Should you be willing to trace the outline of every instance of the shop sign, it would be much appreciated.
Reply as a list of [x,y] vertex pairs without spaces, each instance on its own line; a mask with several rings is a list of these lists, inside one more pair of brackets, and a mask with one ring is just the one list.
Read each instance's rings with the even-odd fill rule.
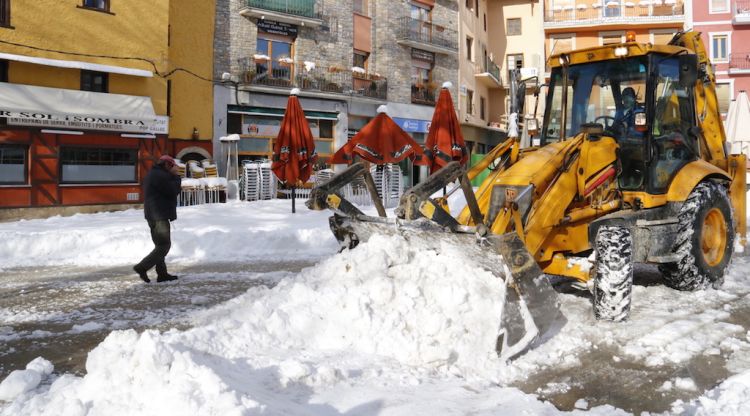
[[403,118],[393,117],[393,121],[402,128],[405,132],[428,133],[430,127],[431,121],[426,120],[410,119]]
[[412,58],[426,61],[430,62],[434,62],[435,61],[435,57],[434,53],[426,51],[420,49],[412,48],[412,52],[411,54]]
[[12,111],[0,110],[0,118],[6,118],[8,125],[39,127],[48,128],[62,128],[86,130],[112,131],[134,133],[168,134],[169,117],[157,116],[151,119],[143,119],[120,116],[95,116],[64,114],[36,111]]
[[[246,115],[243,117],[242,134],[245,135],[257,137],[277,137],[279,132],[282,119],[262,116],[252,116]],[[319,128],[317,120],[307,120],[314,138],[319,138]]]
[[295,25],[287,23],[271,21],[267,20],[259,20],[257,24],[258,30],[268,33],[278,35],[294,37],[296,38],[298,33],[298,27]]

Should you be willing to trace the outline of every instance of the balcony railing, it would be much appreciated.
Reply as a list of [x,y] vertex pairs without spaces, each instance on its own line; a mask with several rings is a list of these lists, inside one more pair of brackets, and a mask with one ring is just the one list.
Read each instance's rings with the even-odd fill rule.
[[567,6],[550,5],[550,0],[544,16],[545,26],[591,25],[630,22],[634,21],[649,22],[684,20],[684,5],[682,0],[633,0],[629,1],[607,0],[591,4],[565,5]]
[[457,44],[458,37],[457,32],[440,25],[408,17],[403,17],[394,22],[397,26],[396,37],[399,42],[418,48],[433,52],[442,53],[455,53],[458,51]]
[[321,66],[311,62],[276,62],[266,59],[251,58],[240,59],[240,79],[243,84],[285,88],[291,88],[296,87],[306,91],[341,94],[385,100],[387,96],[387,79],[376,74],[358,72],[332,65]]
[[246,0],[247,7],[267,10],[275,12],[315,19],[320,19],[321,15],[315,0]]
[[411,102],[415,104],[431,105],[435,105],[436,102],[435,89],[430,88],[422,86],[412,85],[411,90]]
[[491,74],[496,80],[501,81],[500,70],[500,68],[492,61],[488,59],[486,59],[482,66],[482,72],[486,72]]
[[733,24],[750,24],[750,0],[736,0],[735,3],[733,20]]
[[750,73],[750,52],[737,52],[729,55],[729,73]]

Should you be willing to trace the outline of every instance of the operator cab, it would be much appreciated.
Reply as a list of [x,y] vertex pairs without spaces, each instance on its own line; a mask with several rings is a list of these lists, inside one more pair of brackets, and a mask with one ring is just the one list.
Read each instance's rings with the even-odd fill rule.
[[603,135],[614,138],[619,145],[621,169],[618,179],[619,189],[630,191],[645,191],[651,194],[665,194],[674,176],[682,166],[698,158],[698,141],[692,128],[695,124],[693,82],[680,82],[681,56],[658,53],[649,53],[643,55],[560,66],[552,69],[541,136],[542,145],[568,139],[581,133],[584,125],[594,123],[602,125]]

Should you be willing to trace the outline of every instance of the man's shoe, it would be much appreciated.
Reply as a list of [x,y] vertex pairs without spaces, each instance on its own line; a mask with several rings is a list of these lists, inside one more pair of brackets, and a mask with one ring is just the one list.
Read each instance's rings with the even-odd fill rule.
[[138,268],[138,266],[134,266],[133,269],[145,283],[150,283],[150,279],[149,279],[146,271]]
[[172,275],[167,273],[166,275],[157,277],[157,283],[166,282],[178,280],[178,276]]

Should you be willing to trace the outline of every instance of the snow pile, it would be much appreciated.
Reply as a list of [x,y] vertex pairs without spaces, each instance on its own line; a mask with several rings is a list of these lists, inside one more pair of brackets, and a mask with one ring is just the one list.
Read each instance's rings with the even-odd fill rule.
[[6,414],[40,414],[45,409],[64,409],[74,415],[78,409],[88,409],[98,414],[240,414],[250,408],[259,411],[286,401],[300,401],[280,413],[315,414],[300,396],[300,389],[310,392],[364,379],[416,386],[434,377],[484,377],[485,382],[502,367],[494,350],[504,293],[502,282],[448,243],[437,250],[425,249],[398,236],[375,236],[355,250],[343,252],[278,283],[274,288],[255,287],[244,295],[195,318],[202,325],[188,331],[152,332],[116,331],[88,355],[85,377],[62,376],[46,388],[21,395],[2,411]]
[[36,388],[40,383],[43,378],[51,374],[54,368],[50,362],[40,357],[39,357],[28,363],[25,370],[15,370],[8,375],[0,384],[0,401],[13,399],[21,394]]
[[[287,214],[291,209],[291,202],[283,199],[249,203],[241,202],[221,204],[210,204],[178,208],[178,220],[172,223],[172,247],[167,261],[180,263],[249,261],[266,258],[270,256],[279,257],[279,253],[295,259],[315,259],[335,253],[338,246],[328,227],[329,212],[298,209],[296,215]],[[0,223],[0,262],[3,268],[56,265],[97,266],[128,265],[137,263],[153,246],[147,224],[140,208],[113,213],[79,214],[69,217],[54,217],[46,219]]]
[[750,370],[746,372],[730,377],[714,389],[706,393],[699,398],[689,403],[678,401],[672,405],[672,412],[682,414],[705,416],[713,415],[717,416],[736,415],[746,415],[750,414],[750,376]]

